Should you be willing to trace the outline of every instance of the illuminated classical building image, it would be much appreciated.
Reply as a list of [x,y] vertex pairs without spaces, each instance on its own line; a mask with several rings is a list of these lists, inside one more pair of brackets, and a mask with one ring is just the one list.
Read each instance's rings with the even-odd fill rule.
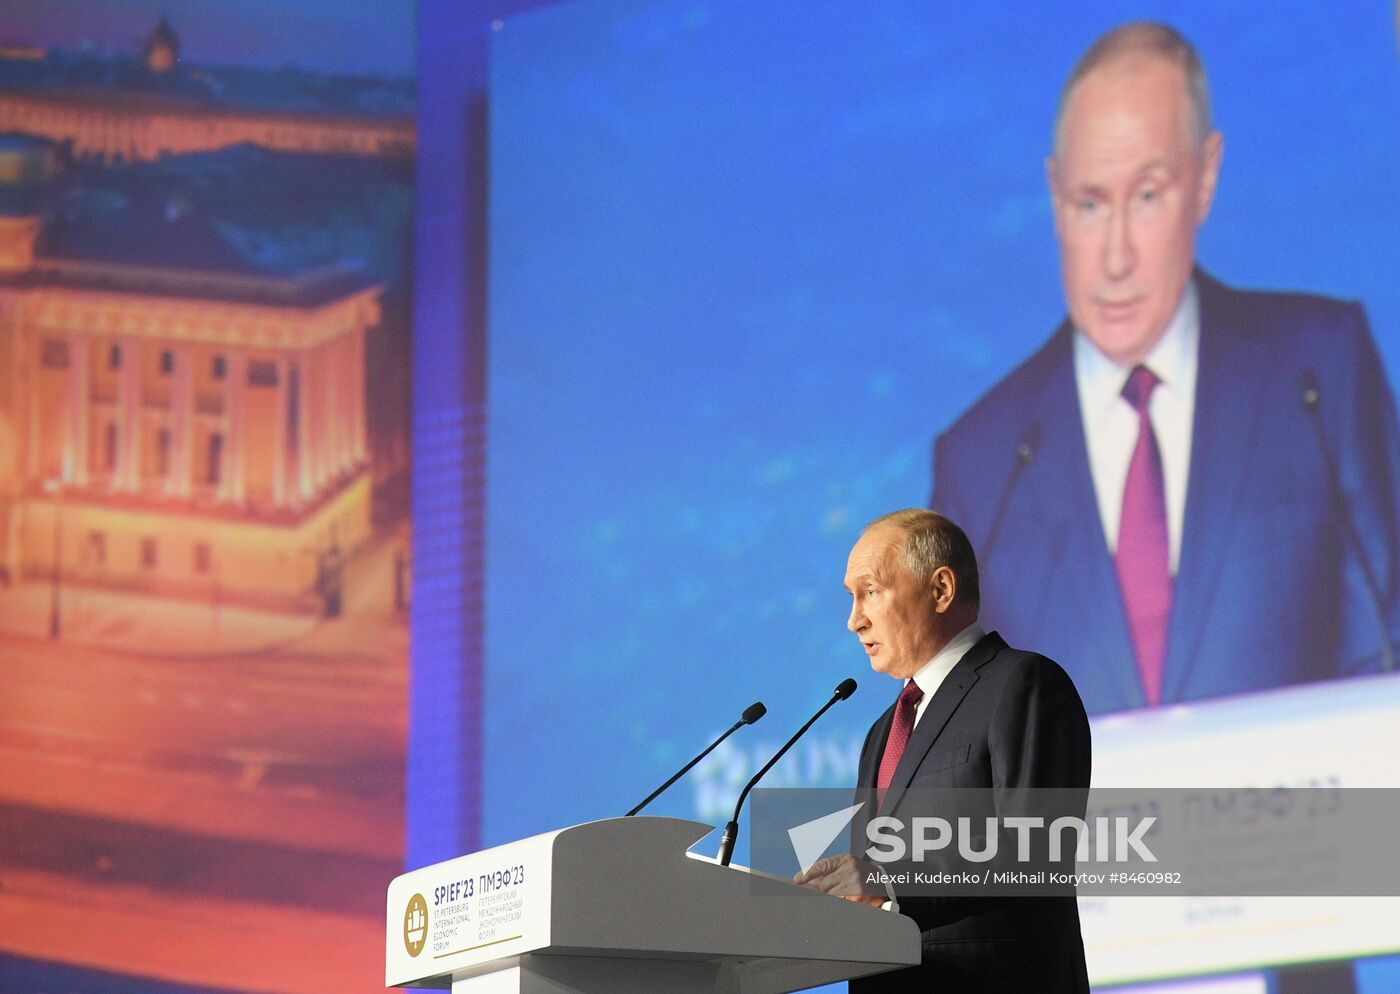
[[39,211],[52,151],[45,142],[11,136],[0,147],[0,175],[10,176],[0,239],[0,574],[13,582],[46,580],[285,609],[325,610],[326,572],[370,534],[371,497],[366,434],[365,334],[380,321],[380,287],[353,268],[332,264],[283,273],[265,273],[241,260],[219,229],[176,194],[142,203],[131,196],[116,214],[122,228],[143,234],[104,244],[111,192],[85,196],[97,206]]
[[338,613],[341,563],[384,521],[406,512],[408,351],[407,234],[411,211],[412,81],[185,63],[175,30],[163,17],[134,53],[75,51],[9,45],[0,50],[0,584],[52,584],[53,634],[59,635],[59,586],[112,590],[284,611]]
[[[0,711],[0,744],[12,774],[1,778],[0,876],[0,977],[31,990],[254,991],[381,991],[372,955],[383,929],[381,884],[402,866],[412,528],[410,518],[415,82],[410,61],[386,63],[393,75],[371,76],[345,55],[306,62],[319,37],[270,67],[253,56],[294,16],[275,6],[175,3],[161,20],[95,0],[75,0],[12,19],[0,48],[0,659],[9,705]],[[375,23],[411,52],[411,5],[327,7],[378,48]]]

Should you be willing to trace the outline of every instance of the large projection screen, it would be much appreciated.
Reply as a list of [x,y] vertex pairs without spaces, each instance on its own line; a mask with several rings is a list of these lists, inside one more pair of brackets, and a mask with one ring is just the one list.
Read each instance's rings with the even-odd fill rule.
[[[1016,5],[616,2],[563,4],[496,23],[490,77],[488,480],[483,837],[486,845],[625,811],[760,697],[770,717],[727,743],[651,810],[722,824],[741,784],[847,675],[863,685],[774,770],[766,785],[853,785],[861,740],[898,686],[874,673],[846,628],[845,557],[860,526],[880,512],[929,503],[931,441],[1046,340],[1066,313],[1045,173],[1060,84],[1093,38],[1124,21],[1163,18],[1201,50],[1226,151],[1214,208],[1197,241],[1198,263],[1234,287],[1303,291],[1363,303],[1387,383],[1400,367],[1400,73],[1393,6],[1279,9],[1275,4],[1082,4],[1035,11]],[[1388,675],[1187,701],[1176,708],[1095,714],[1096,778],[1183,785],[1219,741],[1238,751],[1221,776],[1290,784],[1318,774],[1370,786],[1396,778],[1344,734],[1365,719],[1379,730],[1365,747],[1393,757],[1400,739],[1400,687]],[[1208,924],[1240,919],[1165,908],[1096,918],[1086,907],[1085,929],[1095,981],[1114,983],[1400,951],[1400,916],[1366,932],[1282,929],[1222,954]],[[1095,936],[1121,943],[1177,934],[1157,957],[1095,956]],[[1306,771],[1269,744],[1327,725]],[[1169,740],[1180,751],[1133,752]]]

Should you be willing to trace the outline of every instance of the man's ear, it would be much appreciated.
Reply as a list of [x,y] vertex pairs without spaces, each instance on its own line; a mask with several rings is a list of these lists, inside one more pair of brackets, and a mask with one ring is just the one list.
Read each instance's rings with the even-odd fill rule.
[[1058,209],[1059,197],[1059,184],[1058,167],[1054,154],[1045,157],[1045,172],[1052,219],[1057,233],[1059,232],[1060,214]]
[[950,609],[956,598],[957,588],[956,576],[950,567],[944,565],[936,568],[930,578],[930,591],[932,595],[936,613],[945,613]]
[[1204,141],[1201,151],[1201,170],[1197,195],[1197,225],[1203,224],[1209,214],[1214,199],[1224,148],[1223,135],[1218,131],[1212,131]]

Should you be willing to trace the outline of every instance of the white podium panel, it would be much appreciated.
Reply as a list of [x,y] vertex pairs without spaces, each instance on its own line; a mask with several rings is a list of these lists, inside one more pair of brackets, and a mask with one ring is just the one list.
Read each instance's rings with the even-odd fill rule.
[[441,988],[474,994],[555,994],[614,991],[725,992],[749,994],[790,991],[916,964],[920,958],[920,932],[912,920],[688,854],[686,849],[712,830],[708,825],[674,818],[616,818],[555,831],[404,874],[389,884],[386,931],[386,983],[391,986]]

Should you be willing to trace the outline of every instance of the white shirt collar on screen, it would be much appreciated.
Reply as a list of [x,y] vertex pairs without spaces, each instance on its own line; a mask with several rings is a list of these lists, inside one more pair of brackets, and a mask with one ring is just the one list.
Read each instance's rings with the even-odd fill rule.
[[[1175,575],[1179,559],[1189,467],[1200,332],[1199,299],[1194,282],[1188,282],[1181,302],[1164,335],[1142,362],[1161,381],[1150,397],[1149,415],[1162,457],[1170,548],[1170,568]],[[1075,376],[1091,472],[1104,535],[1110,554],[1115,553],[1128,465],[1138,437],[1138,420],[1133,408],[1120,394],[1132,369],[1113,363],[1076,329],[1073,342]]]

